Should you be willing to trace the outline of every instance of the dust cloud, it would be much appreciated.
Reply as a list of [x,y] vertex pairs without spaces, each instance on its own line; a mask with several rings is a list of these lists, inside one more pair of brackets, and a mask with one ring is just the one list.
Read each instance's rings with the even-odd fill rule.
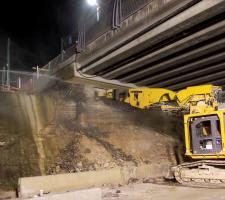
[[72,173],[105,169],[110,169],[119,166],[141,165],[140,163],[166,165],[170,166],[182,161],[178,159],[177,152],[182,153],[183,146],[181,141],[183,132],[182,127],[181,118],[177,116],[173,117],[167,113],[163,113],[159,111],[151,111],[134,109],[128,105],[106,99],[101,99],[95,95],[95,89],[89,86],[81,85],[66,84],[54,79],[54,83],[40,92],[24,92],[16,91],[12,92],[2,91],[0,94],[0,101],[1,105],[0,114],[0,188],[9,190],[16,189],[17,179],[22,176],[32,176],[49,174]]

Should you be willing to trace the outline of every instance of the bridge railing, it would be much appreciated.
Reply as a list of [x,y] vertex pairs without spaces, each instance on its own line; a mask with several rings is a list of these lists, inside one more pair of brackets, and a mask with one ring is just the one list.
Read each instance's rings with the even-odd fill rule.
[[24,91],[29,92],[33,91],[33,81],[34,73],[29,72],[17,71],[12,70],[8,72],[7,70],[0,70],[0,91],[8,91],[6,90],[15,91]]
[[[51,61],[44,66],[45,69],[49,69],[50,72],[53,73],[57,71],[56,66],[63,62],[72,56],[77,51],[75,50],[81,51],[85,51],[86,46],[95,40],[108,31],[119,28],[121,23],[126,19],[132,15],[140,10],[147,5],[151,4],[153,5],[162,5],[167,4],[170,0],[107,0],[107,3],[100,3],[100,9],[98,14],[96,9],[91,8],[90,7],[91,11],[86,11],[85,15],[80,20],[78,33],[75,33],[63,38],[63,50],[60,55],[56,57]],[[99,13],[99,18],[97,17]]]
[[[96,10],[92,8],[92,12],[88,15],[82,18],[79,24],[78,45],[79,49],[81,50],[85,50],[85,47],[93,41],[105,33],[110,30],[119,28],[122,21],[137,12],[148,4],[153,2],[154,1],[165,1],[163,0],[108,0],[107,3],[100,3],[100,9],[98,14]],[[99,18],[97,17],[99,14]]]
[[73,56],[76,51],[76,45],[74,45],[69,48],[65,50],[63,50],[63,52],[57,56],[52,60],[50,61],[44,66],[41,68],[48,70],[51,74],[56,72],[59,68],[59,64],[63,63],[65,61],[71,57],[72,56]]

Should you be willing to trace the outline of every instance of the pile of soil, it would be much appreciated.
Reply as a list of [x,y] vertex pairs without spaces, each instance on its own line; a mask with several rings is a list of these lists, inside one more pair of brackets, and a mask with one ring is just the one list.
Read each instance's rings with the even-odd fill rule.
[[[94,89],[81,86],[74,86],[62,101],[62,96],[58,96],[59,102],[64,102],[57,106],[59,111],[56,114],[56,127],[52,127],[52,130],[47,134],[43,132],[42,135],[45,145],[52,146],[51,142],[57,142],[59,135],[63,138],[69,138],[67,143],[62,147],[58,149],[58,153],[55,156],[55,160],[46,166],[47,174],[67,173],[94,170],[107,169],[119,166],[133,165],[137,166],[138,164],[145,163],[149,164],[154,163],[170,164],[173,165],[181,161],[176,159],[182,157],[177,155],[183,148],[180,141],[182,138],[182,122],[180,119],[158,111],[143,111],[132,108],[128,105],[103,99],[96,98],[94,95]],[[51,140],[48,139],[51,134]]]

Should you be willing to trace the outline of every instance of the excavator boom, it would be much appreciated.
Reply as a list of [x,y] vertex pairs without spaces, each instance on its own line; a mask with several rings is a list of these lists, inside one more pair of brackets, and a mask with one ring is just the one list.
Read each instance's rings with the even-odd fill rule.
[[172,91],[167,89],[161,88],[132,88],[127,90],[111,89],[106,91],[105,94],[106,97],[112,99],[127,103],[134,107],[142,109],[147,109],[157,107],[161,107],[162,110],[167,111],[168,108],[171,111],[175,110],[179,110],[186,111],[186,113],[197,113],[202,112],[203,114],[206,110],[210,111],[214,111],[216,106],[218,106],[218,102],[216,98],[217,94],[221,91],[221,87],[217,86],[209,85],[202,85],[200,86],[194,86],[178,91]]

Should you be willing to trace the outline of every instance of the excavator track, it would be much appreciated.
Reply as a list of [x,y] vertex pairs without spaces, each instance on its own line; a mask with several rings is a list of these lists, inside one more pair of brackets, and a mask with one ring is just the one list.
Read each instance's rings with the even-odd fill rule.
[[185,186],[191,187],[195,187],[216,188],[225,188],[225,161],[217,160],[219,161],[213,160],[203,160],[201,161],[192,162],[188,163],[184,163],[180,165],[173,167],[172,170],[174,174],[176,180],[181,184]]

